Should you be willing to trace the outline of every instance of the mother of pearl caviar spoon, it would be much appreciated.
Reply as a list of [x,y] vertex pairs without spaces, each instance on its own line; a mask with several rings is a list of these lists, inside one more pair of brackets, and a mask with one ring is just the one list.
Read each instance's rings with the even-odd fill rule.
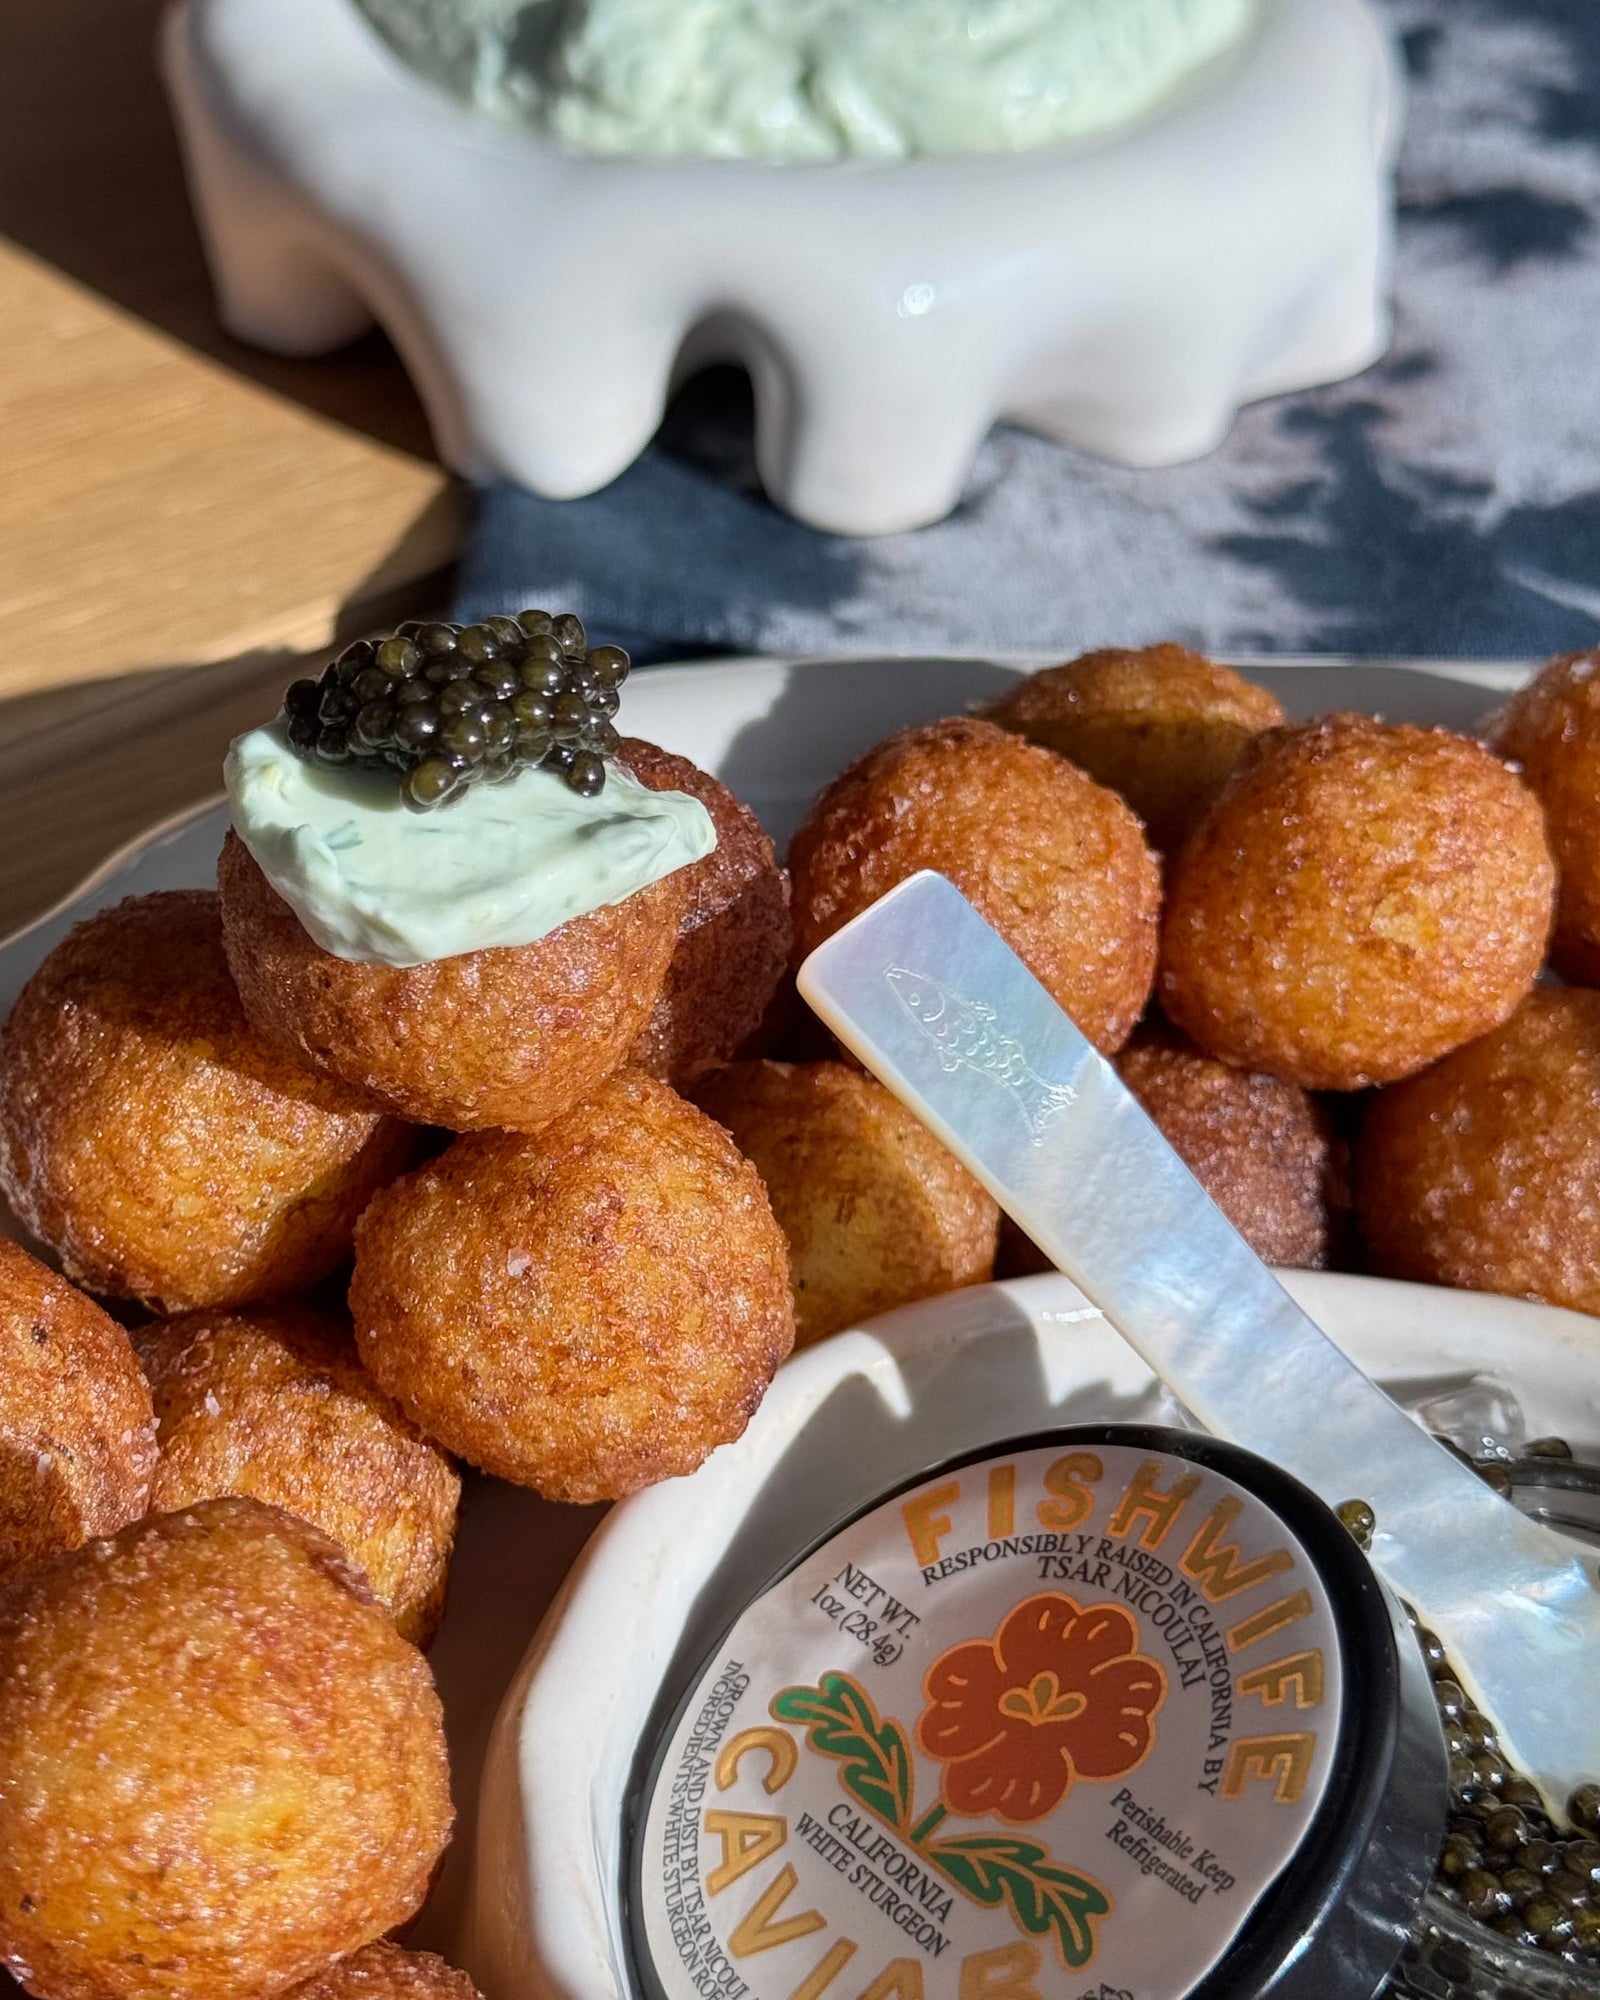
[[1376,1511],[1372,1558],[1388,1582],[1441,1636],[1471,1695],[1495,1723],[1507,1752],[1557,1807],[1575,1784],[1600,1772],[1600,1592],[1569,1544],[1521,1513],[1410,1419],[1320,1331],[1227,1221],[1118,1077],[1003,940],[946,879],[928,871],[909,878],[812,952],[799,974],[800,993],[845,1046],[915,1112],[1096,1306],[1207,1429],[1278,1463],[1334,1507],[1359,1496]]

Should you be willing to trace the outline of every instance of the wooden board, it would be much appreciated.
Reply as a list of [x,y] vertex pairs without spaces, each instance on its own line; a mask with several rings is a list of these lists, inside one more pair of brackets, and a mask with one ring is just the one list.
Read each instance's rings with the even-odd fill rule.
[[91,678],[226,659],[252,648],[320,646],[336,629],[370,624],[373,604],[438,578],[460,541],[464,497],[433,459],[417,401],[387,344],[375,336],[323,361],[293,362],[256,354],[217,327],[152,52],[160,0],[7,0],[5,60],[0,61],[0,236],[0,424],[7,474],[0,491],[0,696]]

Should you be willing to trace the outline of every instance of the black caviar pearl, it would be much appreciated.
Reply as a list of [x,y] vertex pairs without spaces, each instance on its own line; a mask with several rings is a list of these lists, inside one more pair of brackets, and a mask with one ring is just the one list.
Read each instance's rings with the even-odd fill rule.
[[320,725],[314,715],[291,716],[286,734],[291,747],[302,756],[310,755],[315,749],[320,732]]
[[591,751],[580,751],[574,758],[569,770],[568,781],[571,788],[582,796],[595,796],[603,789],[605,782],[605,771],[602,759]]
[[343,729],[324,724],[317,737],[315,750],[318,761],[330,765],[341,765],[349,762],[351,754],[347,732]]
[[340,727],[347,725],[353,718],[358,705],[356,698],[349,689],[339,686],[323,689],[318,709],[318,718],[325,725]]
[[284,695],[284,709],[289,718],[304,717],[315,719],[321,698],[321,688],[317,681],[305,678],[293,682]]
[[486,754],[492,760],[496,760],[511,750],[516,738],[516,731],[510,713],[506,708],[496,706],[482,722]]
[[1485,1845],[1509,1854],[1524,1842],[1528,1833],[1527,1822],[1522,1812],[1515,1807],[1501,1806],[1488,1815],[1484,1824]]
[[517,614],[516,621],[524,633],[531,637],[548,635],[552,629],[554,621],[550,613],[541,609],[534,608],[523,610]]
[[1463,1834],[1453,1833],[1448,1835],[1441,1849],[1439,1868],[1442,1875],[1449,1879],[1458,1879],[1470,1870],[1481,1866],[1481,1850],[1477,1841]]
[[1568,1803],[1568,1817],[1576,1828],[1588,1833],[1600,1833],[1600,1784],[1590,1783],[1579,1786],[1572,1794]]
[[426,808],[442,803],[451,793],[457,782],[455,768],[446,759],[430,758],[418,764],[407,775],[401,791],[406,803],[415,807]]
[[418,648],[408,639],[393,637],[383,641],[376,650],[376,665],[384,674],[397,679],[407,677],[415,671],[421,658]]
[[587,650],[585,662],[603,686],[620,687],[630,672],[629,656],[621,649],[613,646],[601,646]]
[[1436,1673],[1446,1667],[1447,1657],[1442,1640],[1428,1628],[1418,1627],[1418,1640],[1423,1652],[1424,1658],[1431,1672]]
[[567,653],[582,653],[587,647],[587,636],[582,621],[573,613],[563,613],[554,618],[551,627],[551,633]]
[[1439,1678],[1434,1683],[1435,1698],[1441,1718],[1452,1722],[1461,1716],[1466,1706],[1465,1694],[1458,1684],[1450,1680]]
[[1517,1807],[1541,1821],[1546,1820],[1542,1794],[1532,1782],[1523,1776],[1513,1773],[1507,1777],[1500,1789],[1500,1795],[1503,1802]]
[[436,706],[440,716],[446,719],[476,709],[482,698],[482,691],[471,678],[462,678],[448,683],[439,690]]
[[580,696],[574,693],[567,692],[556,695],[551,702],[551,730],[557,740],[563,742],[575,740],[583,729],[587,718],[587,710]]
[[458,714],[446,721],[441,732],[441,743],[454,757],[475,760],[482,755],[486,740],[484,727],[474,715]]
[[482,621],[485,626],[496,638],[505,654],[513,656],[518,655],[526,642],[527,635],[516,619],[508,616],[494,615]]
[[371,641],[362,639],[353,642],[340,653],[330,669],[338,678],[349,680],[374,660],[376,649]]
[[419,651],[425,659],[438,659],[447,657],[456,651],[458,628],[452,624],[436,621],[424,625],[416,636],[416,643]]
[[1503,1498],[1510,1499],[1514,1490],[1508,1469],[1502,1462],[1494,1460],[1474,1461],[1474,1469],[1482,1480]]
[[558,640],[547,632],[532,635],[526,640],[523,656],[524,662],[546,661],[565,671],[565,654]]
[[617,713],[621,699],[620,691],[616,687],[603,685],[596,688],[593,694],[588,697],[588,705],[593,713],[609,718]]
[[1570,1442],[1555,1435],[1532,1440],[1524,1446],[1524,1456],[1571,1461],[1574,1455]]
[[608,722],[602,721],[590,728],[586,738],[589,749],[602,756],[614,756],[620,748],[620,733]]
[[503,660],[482,664],[473,670],[472,681],[495,700],[506,700],[515,695],[522,685],[516,666]]
[[1465,1872],[1457,1884],[1463,1902],[1470,1913],[1481,1920],[1489,1920],[1503,1915],[1511,1911],[1511,1896],[1494,1875],[1483,1869],[1472,1869]]
[[368,749],[381,749],[390,741],[395,723],[394,709],[386,702],[371,701],[364,705],[358,712],[353,725],[353,740],[358,747]]
[[400,677],[387,674],[377,665],[362,669],[351,684],[351,692],[356,699],[363,704],[391,698]]
[[396,722],[394,732],[397,743],[405,749],[418,753],[426,752],[436,741],[439,735],[441,723],[438,713],[431,707],[410,707],[403,710]]
[[458,637],[457,651],[474,666],[498,658],[501,651],[500,643],[493,631],[485,623],[465,626]]
[[541,760],[541,768],[552,770],[564,774],[570,770],[578,754],[577,749],[572,745],[564,743],[554,743]]

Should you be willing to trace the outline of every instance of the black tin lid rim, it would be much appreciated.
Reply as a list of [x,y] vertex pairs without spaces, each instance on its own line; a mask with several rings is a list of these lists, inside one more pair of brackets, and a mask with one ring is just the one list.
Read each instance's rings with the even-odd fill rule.
[[[1363,1552],[1311,1489],[1268,1461],[1207,1433],[1110,1422],[1045,1428],[948,1456],[842,1513],[811,1538],[738,1609],[685,1673],[676,1657],[635,1750],[624,1795],[620,1927],[629,1986],[639,2000],[668,2000],[642,1944],[643,1850],[647,1808],[673,1736],[700,1680],[745,1611],[856,1520],[936,1477],[1012,1452],[1048,1448],[1061,1442],[1121,1444],[1188,1460],[1231,1479],[1272,1507],[1312,1555],[1336,1611],[1345,1693],[1327,1789],[1298,1849],[1248,1913],[1243,1932],[1184,2000],[1370,2000],[1388,1976],[1429,1885],[1447,1814],[1447,1778],[1443,1738],[1419,1647],[1414,1678],[1403,1671],[1397,1613]],[[1398,1785],[1409,1825],[1383,1829],[1383,1817]],[[1425,1807],[1430,1790],[1438,1810]]]

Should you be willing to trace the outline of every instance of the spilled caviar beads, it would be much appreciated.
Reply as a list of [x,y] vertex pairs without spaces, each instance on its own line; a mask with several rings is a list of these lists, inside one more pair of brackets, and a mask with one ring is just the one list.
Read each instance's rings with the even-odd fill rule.
[[290,744],[302,757],[325,766],[394,770],[405,805],[420,811],[442,806],[474,782],[498,780],[531,765],[550,769],[583,797],[599,794],[620,739],[613,721],[630,660],[617,646],[591,647],[578,617],[530,609],[514,617],[496,615],[465,626],[436,621],[408,621],[387,637],[350,644],[317,678],[297,680],[284,700]]

